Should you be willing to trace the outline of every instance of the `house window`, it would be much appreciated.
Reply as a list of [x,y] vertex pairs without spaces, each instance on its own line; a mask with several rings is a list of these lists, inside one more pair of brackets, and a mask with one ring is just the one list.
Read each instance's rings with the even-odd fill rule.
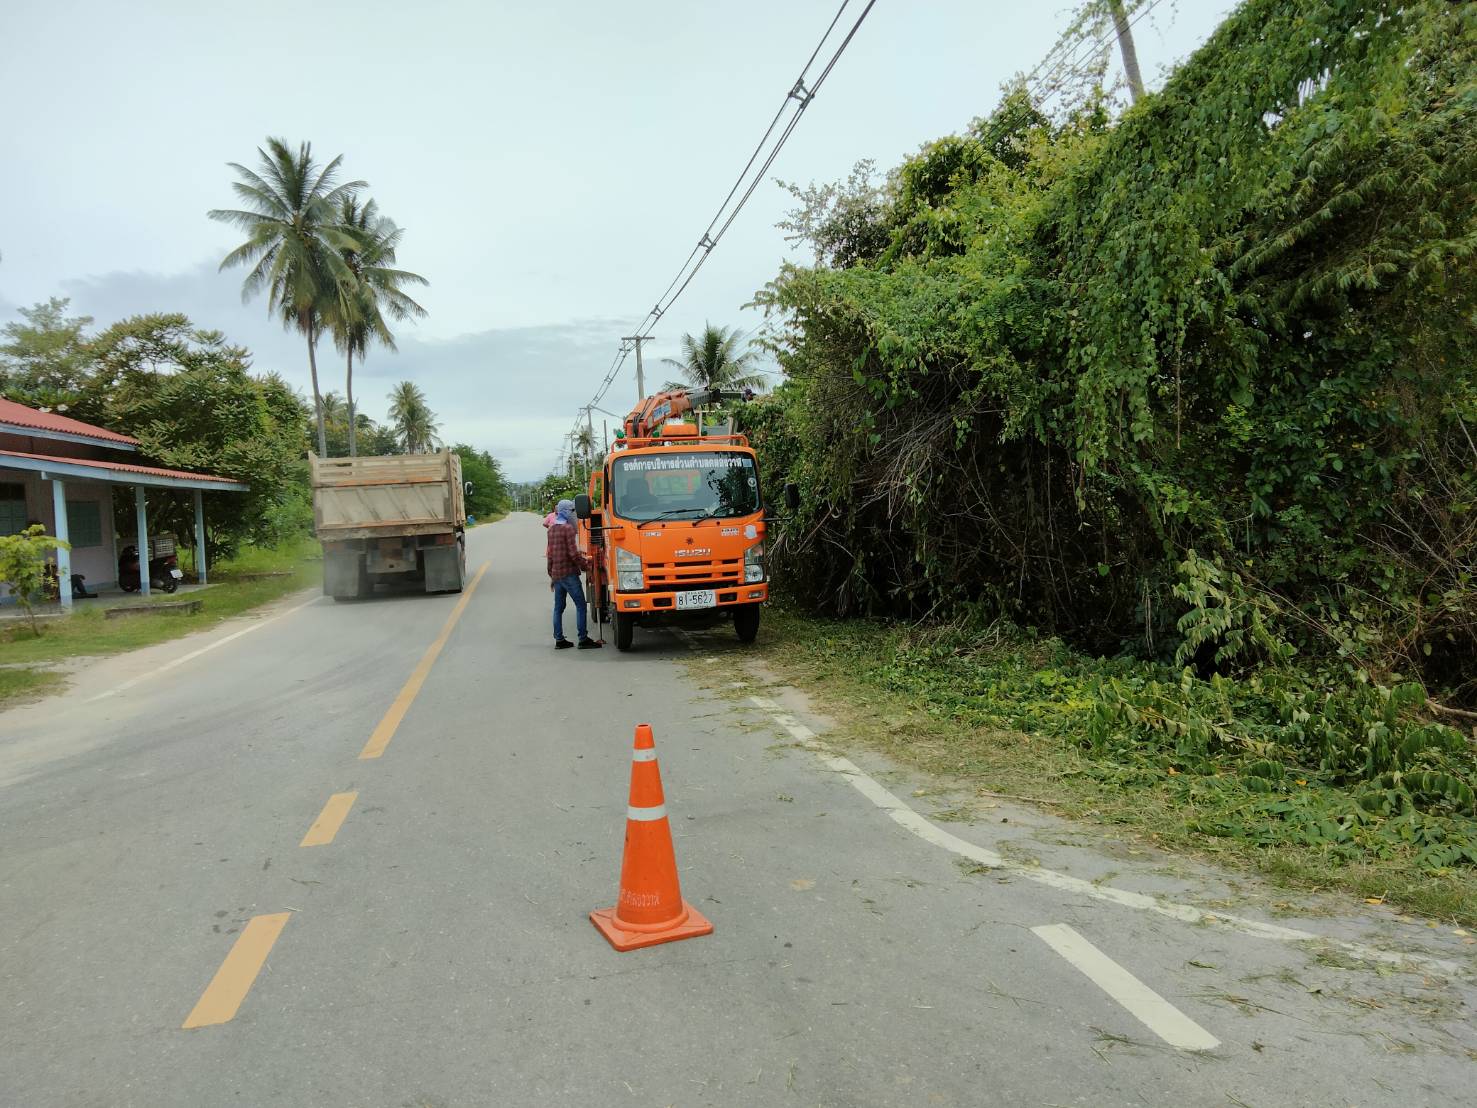
[[28,520],[24,485],[13,483],[0,483],[0,535],[11,535],[20,533],[25,527]]
[[100,547],[103,543],[100,504],[96,501],[67,502],[66,508],[67,514],[68,538],[73,549],[93,547]]

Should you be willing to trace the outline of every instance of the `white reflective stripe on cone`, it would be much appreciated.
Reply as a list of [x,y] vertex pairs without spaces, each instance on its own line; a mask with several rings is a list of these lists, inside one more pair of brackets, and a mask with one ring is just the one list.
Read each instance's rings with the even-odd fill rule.
[[632,762],[649,762],[656,761],[657,757],[654,747],[648,749],[637,749],[633,750]]
[[664,804],[659,806],[641,808],[628,806],[627,816],[629,820],[638,821],[656,821],[667,817],[667,811]]

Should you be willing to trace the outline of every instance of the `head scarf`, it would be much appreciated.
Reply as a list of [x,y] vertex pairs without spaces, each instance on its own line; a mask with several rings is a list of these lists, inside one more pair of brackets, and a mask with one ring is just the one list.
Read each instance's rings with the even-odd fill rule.
[[550,511],[544,518],[543,525],[546,529],[553,525],[557,520],[557,512]]
[[575,518],[575,506],[573,501],[568,499],[563,499],[558,502],[556,509],[557,522],[573,526]]

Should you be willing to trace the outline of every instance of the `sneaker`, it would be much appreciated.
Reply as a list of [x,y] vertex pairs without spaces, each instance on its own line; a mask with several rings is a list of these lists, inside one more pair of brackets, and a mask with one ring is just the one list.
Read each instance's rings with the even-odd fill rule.
[[586,637],[578,642],[578,649],[596,649],[601,648],[602,644]]
[[560,650],[569,649],[573,647],[573,643],[566,639],[555,639],[555,649]]

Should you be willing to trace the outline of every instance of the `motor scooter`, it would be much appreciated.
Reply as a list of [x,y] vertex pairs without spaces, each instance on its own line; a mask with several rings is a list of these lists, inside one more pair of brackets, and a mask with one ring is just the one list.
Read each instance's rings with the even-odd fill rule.
[[[166,593],[174,593],[184,575],[178,567],[176,554],[171,550],[149,560],[148,569],[151,588],[158,587]],[[118,585],[126,592],[137,592],[141,588],[138,551],[136,546],[130,545],[124,547],[119,557],[118,570]]]

